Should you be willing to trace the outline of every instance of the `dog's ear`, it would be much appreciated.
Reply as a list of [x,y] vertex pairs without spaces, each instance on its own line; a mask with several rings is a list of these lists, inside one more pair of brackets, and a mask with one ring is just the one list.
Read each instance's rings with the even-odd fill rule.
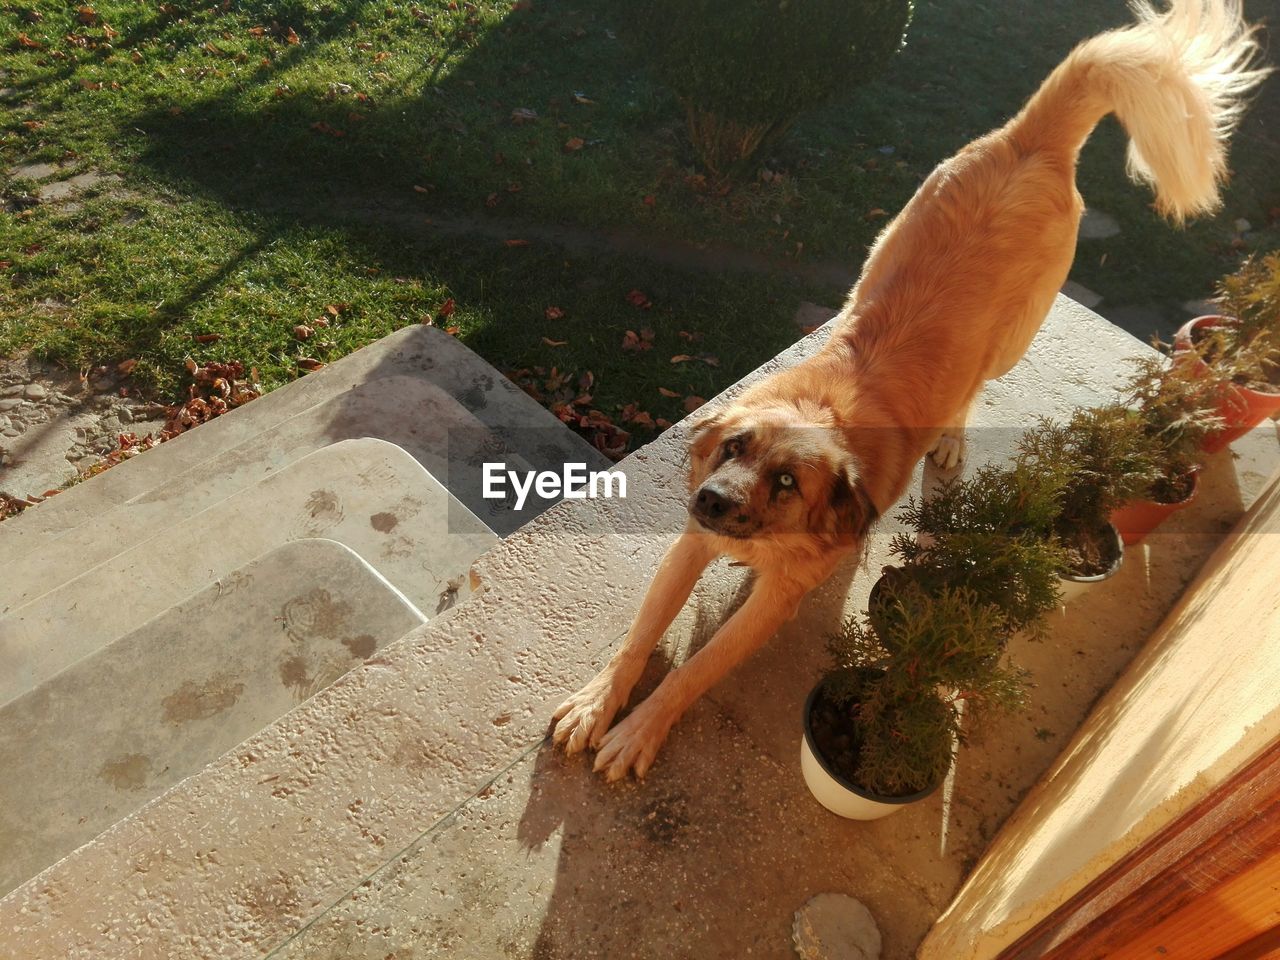
[[706,478],[708,460],[719,445],[721,430],[725,417],[722,409],[712,412],[695,414],[688,435],[688,489],[693,490],[703,482]]
[[831,509],[836,519],[835,526],[838,539],[844,542],[855,542],[864,539],[870,527],[878,518],[878,512],[862,482],[855,464],[849,462],[838,472],[831,497]]

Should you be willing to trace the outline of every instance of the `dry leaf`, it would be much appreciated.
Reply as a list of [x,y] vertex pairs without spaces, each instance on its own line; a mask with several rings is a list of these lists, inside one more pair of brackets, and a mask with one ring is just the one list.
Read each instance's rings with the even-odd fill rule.
[[627,301],[638,308],[645,309],[651,308],[652,303],[646,295],[641,291],[637,289],[633,289],[626,294]]
[[565,312],[560,308],[556,306],[548,306],[544,312],[545,318],[550,321],[558,320],[564,318]]
[[304,324],[299,324],[294,327],[293,332],[296,338],[300,340],[305,340],[310,338],[314,332],[312,328]]
[[865,218],[869,220],[887,217],[888,215],[887,211],[881,208],[874,208],[865,214]]
[[682,354],[671,356],[670,361],[673,364],[677,364],[691,361],[695,358],[690,355]]
[[509,239],[504,241],[504,245],[510,248],[525,247],[529,245],[529,241],[524,239]]
[[518,125],[528,122],[533,122],[537,120],[538,116],[536,110],[529,108],[515,108],[511,114],[511,121]]
[[568,340],[554,340],[544,336],[541,341],[546,345],[552,347],[561,347],[568,344]]
[[456,308],[455,300],[449,297],[439,308],[435,315],[440,318],[446,318],[452,315]]
[[682,396],[677,392],[664,387],[658,387],[658,392],[663,396],[669,398],[676,398]]
[[574,137],[566,141],[563,148],[565,152],[575,152],[580,150],[585,146],[585,141],[579,137]]
[[683,405],[686,411],[692,412],[702,406],[706,402],[704,398],[696,395],[690,395],[685,398]]
[[316,359],[307,357],[297,359],[298,365],[308,371],[313,371],[318,370],[324,367],[325,363]]
[[215,333],[210,333],[206,334],[202,334],[194,335],[194,340],[198,343],[205,344],[218,342],[221,338],[221,334]]
[[136,359],[127,359],[117,364],[117,372],[121,377],[125,377],[129,376],[138,362]]

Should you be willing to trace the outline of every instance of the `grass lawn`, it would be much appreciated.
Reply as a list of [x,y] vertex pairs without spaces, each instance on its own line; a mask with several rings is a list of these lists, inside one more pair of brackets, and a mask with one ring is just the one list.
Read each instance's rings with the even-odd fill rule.
[[[595,406],[613,415],[632,402],[655,418],[679,419],[688,395],[711,396],[799,335],[789,318],[801,298],[837,304],[843,291],[790,273],[681,270],[614,249],[612,231],[641,232],[656,250],[674,240],[765,254],[784,267],[833,262],[855,272],[873,236],[939,159],[1006,118],[1076,41],[1127,17],[1122,0],[918,2],[907,46],[884,77],[807,115],[759,166],[765,174],[722,189],[697,175],[684,143],[680,107],[645,71],[627,42],[627,9],[622,0],[386,3],[301,0],[239,4],[99,2],[90,9],[40,0],[2,8],[0,155],[5,168],[41,160],[121,175],[75,203],[31,203],[32,181],[8,180],[0,234],[0,355],[28,347],[70,366],[135,359],[138,384],[168,399],[181,392],[185,360],[241,359],[271,387],[299,375],[298,358],[332,359],[403,324],[434,317],[502,370],[542,368],[539,379],[592,372]],[[1157,221],[1146,193],[1124,179],[1121,132],[1108,121],[1085,150],[1079,182],[1087,201],[1121,222],[1121,235],[1082,243],[1073,276],[1115,304],[1155,304],[1174,317],[1178,302],[1203,297],[1246,249],[1280,247],[1280,94],[1273,77],[1237,136],[1225,211],[1182,232]],[[522,223],[599,231],[598,246],[565,250],[537,239],[517,247]],[[1280,0],[1248,0],[1249,16],[1280,21]],[[650,350],[622,349],[627,330],[653,332]],[[320,315],[333,321],[302,343],[293,328]],[[429,221],[446,218],[475,232],[442,234]],[[1241,247],[1230,226],[1239,217],[1255,225]],[[634,289],[653,303],[643,310],[627,298]]]

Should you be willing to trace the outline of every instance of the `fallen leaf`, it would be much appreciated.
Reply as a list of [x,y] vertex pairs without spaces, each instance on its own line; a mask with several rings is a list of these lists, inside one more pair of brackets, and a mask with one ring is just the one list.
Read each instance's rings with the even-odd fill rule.
[[215,333],[193,335],[197,343],[205,344],[218,342],[221,338],[221,334]]
[[127,359],[117,364],[117,373],[122,377],[128,377],[139,362],[135,359]]
[[99,82],[92,81],[85,79],[80,79],[79,84],[85,91],[98,91],[102,89],[102,84]]
[[564,318],[565,314],[564,310],[556,306],[550,306],[545,309],[544,314],[545,318],[550,321],[554,321]]
[[706,403],[705,399],[696,395],[690,395],[685,398],[683,405],[686,411],[692,412]]
[[575,104],[584,105],[591,105],[595,104],[595,101],[586,96],[582,91],[572,91],[572,100]]
[[663,418],[656,418],[655,425],[660,429],[666,430],[671,426],[671,422]]
[[670,362],[673,364],[677,364],[692,361],[695,357],[685,354],[678,354],[670,358]]
[[316,121],[309,126],[314,131],[336,138],[340,138],[345,137],[346,132],[340,128],[336,128],[324,121]]
[[318,370],[324,367],[325,363],[316,359],[307,357],[298,358],[297,364],[304,369],[310,371]]
[[414,185],[413,188],[414,191],[420,193],[425,194],[430,192],[430,188],[419,185]]
[[678,332],[679,337],[690,343],[695,342],[701,339],[701,333],[693,333],[682,330]]
[[294,327],[293,332],[295,337],[300,340],[306,340],[310,338],[314,332],[312,328],[304,324],[299,324]]
[[647,351],[653,348],[653,331],[646,328],[641,330],[638,335],[633,329],[625,331],[621,349],[633,351]]
[[669,398],[676,398],[682,396],[677,392],[664,387],[658,387],[658,392],[663,396]]
[[445,328],[446,333],[452,336],[456,336],[460,331],[460,327],[456,326],[450,326]]
[[652,429],[656,426],[653,417],[646,411],[640,411],[630,418],[629,422]]
[[702,355],[698,358],[707,365],[713,367],[719,367],[720,363],[719,359],[712,355]]
[[495,191],[486,197],[485,203],[486,207],[492,208],[497,206],[499,202],[499,196]]
[[18,44],[22,47],[30,49],[43,49],[45,45],[38,41],[31,39],[26,33],[19,33],[16,38]]
[[504,245],[510,248],[525,247],[529,245],[529,241],[524,239],[509,239],[504,241]]
[[300,43],[300,38],[292,27],[289,27],[285,35],[286,43],[290,45],[296,45]]
[[643,204],[651,208],[656,205],[656,196],[652,194],[648,194],[643,197]]
[[802,334],[807,335],[811,334],[820,328],[821,324],[814,324],[810,325],[804,325],[800,327]]
[[446,318],[452,315],[456,308],[456,304],[454,298],[447,298],[436,312],[436,316],[440,318]]
[[549,347],[559,347],[566,346],[569,342],[566,340],[554,340],[544,336],[542,338],[542,342]]
[[332,303],[325,306],[325,312],[334,317],[338,317],[340,313],[348,309],[350,305],[347,303]]
[[652,307],[652,303],[646,295],[641,291],[637,289],[633,289],[626,294],[626,298],[628,302],[637,307],[643,309],[648,309]]
[[565,152],[575,152],[580,150],[585,146],[585,141],[579,137],[573,137],[566,141],[563,148]]
[[513,110],[510,118],[513,123],[520,125],[529,122],[535,122],[538,117],[536,110],[521,107]]
[[866,219],[871,220],[886,217],[888,216],[888,212],[881,208],[874,208],[865,214]]

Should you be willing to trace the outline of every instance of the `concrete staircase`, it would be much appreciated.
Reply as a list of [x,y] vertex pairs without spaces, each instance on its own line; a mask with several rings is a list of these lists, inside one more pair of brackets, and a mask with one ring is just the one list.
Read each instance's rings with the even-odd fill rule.
[[0,896],[268,725],[394,640],[464,601],[476,586],[472,562],[551,503],[542,499],[516,511],[511,501],[484,499],[480,471],[485,461],[504,461],[510,469],[556,469],[571,461],[597,470],[609,465],[602,456],[455,339],[431,327],[411,327],[86,482],[0,525],[0,839]]

